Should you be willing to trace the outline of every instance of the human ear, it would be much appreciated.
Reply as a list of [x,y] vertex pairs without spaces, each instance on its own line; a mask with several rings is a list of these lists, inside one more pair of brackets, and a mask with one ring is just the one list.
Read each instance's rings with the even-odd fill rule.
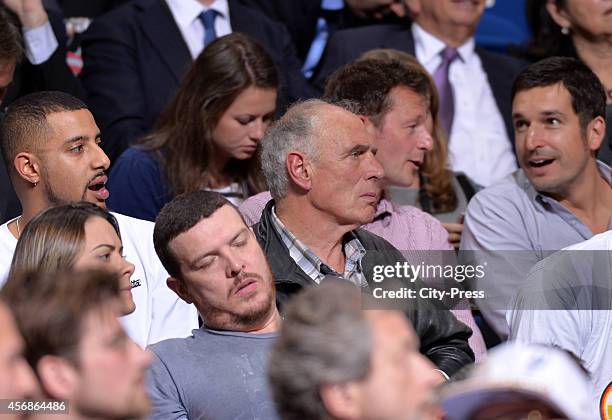
[[563,8],[559,6],[555,0],[547,0],[546,5],[546,9],[549,15],[554,22],[562,28],[571,29],[571,22],[567,13]]
[[321,398],[327,411],[332,418],[345,419],[352,419],[359,418],[361,413],[359,401],[360,393],[358,384],[351,382],[346,383],[334,384],[323,384],[320,390]]
[[289,176],[292,182],[299,187],[307,191],[311,189],[312,183],[312,167],[301,152],[290,152],[287,157],[286,166]]
[[24,180],[31,184],[36,185],[40,181],[41,175],[41,166],[39,161],[37,157],[31,153],[26,152],[22,152],[17,154],[14,159],[13,163],[16,171],[19,177]]
[[606,123],[603,117],[599,116],[590,122],[587,128],[587,143],[590,150],[595,151],[599,149],[605,135],[606,127]]
[[69,362],[65,359],[57,356],[45,355],[38,362],[36,368],[40,382],[45,392],[55,399],[62,400],[70,400],[78,391],[79,385],[77,369]]
[[188,304],[194,303],[190,294],[182,281],[173,277],[169,277],[166,282],[168,287],[180,297],[184,301]]

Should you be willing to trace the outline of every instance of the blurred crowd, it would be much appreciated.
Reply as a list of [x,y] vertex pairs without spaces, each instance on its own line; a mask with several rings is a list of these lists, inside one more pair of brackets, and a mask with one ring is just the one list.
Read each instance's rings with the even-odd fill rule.
[[17,418],[150,419],[612,419],[612,30],[612,2],[604,0],[0,0],[0,414]]

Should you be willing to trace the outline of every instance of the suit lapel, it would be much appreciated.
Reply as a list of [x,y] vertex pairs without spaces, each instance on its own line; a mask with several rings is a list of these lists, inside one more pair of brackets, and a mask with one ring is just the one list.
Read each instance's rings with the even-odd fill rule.
[[513,145],[514,133],[511,116],[512,112],[511,105],[511,91],[514,78],[514,74],[508,72],[495,56],[481,47],[477,46],[475,50],[479,57],[491,88],[499,110],[504,121],[509,138]]
[[391,48],[406,52],[414,56],[415,54],[415,47],[410,26],[400,25],[393,25],[393,30],[385,37],[384,44],[383,48]]
[[140,14],[136,16],[142,30],[160,56],[162,61],[165,63],[176,79],[179,84],[184,75],[185,68],[192,60],[190,52],[168,7],[164,0],[159,0],[154,2]]

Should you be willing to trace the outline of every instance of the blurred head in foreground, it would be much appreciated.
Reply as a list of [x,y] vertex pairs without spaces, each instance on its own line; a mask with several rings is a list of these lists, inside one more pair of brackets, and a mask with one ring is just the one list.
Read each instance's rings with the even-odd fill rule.
[[386,310],[362,310],[362,294],[353,285],[338,280],[323,282],[319,287],[307,289],[287,305],[280,336],[270,357],[269,377],[279,413],[283,419],[432,419],[438,411],[433,404],[433,390],[439,380],[433,366],[418,350],[418,339],[403,312]]
[[117,275],[106,272],[82,272],[30,273],[17,275],[9,279],[2,292],[4,297],[13,310],[19,328],[26,342],[26,358],[38,377],[45,397],[68,402],[68,418],[128,418],[145,416],[149,409],[149,400],[145,392],[144,381],[145,372],[151,361],[151,356],[128,338],[118,320],[121,310]]
[[475,367],[466,380],[449,386],[442,393],[441,406],[447,412],[446,420],[513,419],[582,419],[590,412],[589,405],[587,374],[570,354],[557,348],[513,342],[509,342],[492,350],[486,361]]

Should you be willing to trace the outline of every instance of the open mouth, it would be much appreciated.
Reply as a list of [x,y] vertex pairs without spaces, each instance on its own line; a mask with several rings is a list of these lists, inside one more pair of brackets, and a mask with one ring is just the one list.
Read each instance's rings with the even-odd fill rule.
[[93,179],[88,186],[87,189],[93,192],[97,200],[103,201],[107,199],[109,195],[109,191],[105,187],[107,180],[108,179],[106,175],[100,175]]
[[413,160],[409,160],[409,162],[413,164],[419,171],[422,165],[422,161]]
[[108,179],[106,175],[98,175],[92,180],[88,186],[89,190],[97,191],[104,187]]
[[549,165],[553,163],[555,159],[533,159],[528,161],[528,163],[530,167],[535,168],[541,168]]

